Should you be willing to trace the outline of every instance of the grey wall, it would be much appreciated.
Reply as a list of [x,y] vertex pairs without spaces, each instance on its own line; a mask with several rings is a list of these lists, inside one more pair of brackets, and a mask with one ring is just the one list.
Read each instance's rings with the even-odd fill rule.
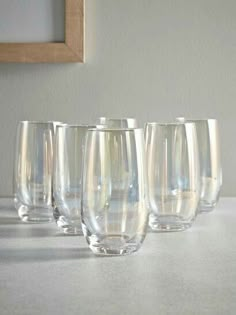
[[0,0],[0,42],[37,42],[64,41],[64,20],[65,4],[64,0],[12,0]]
[[64,120],[70,122],[88,122],[101,115],[114,116],[136,116],[143,123],[148,120],[169,120],[176,116],[201,117],[215,117],[219,119],[221,127],[224,178],[223,195],[236,196],[236,152],[235,135],[236,129],[235,120],[236,108],[235,104],[236,96],[236,0],[231,0],[127,0],[85,0],[86,4],[86,48],[86,64],[31,65],[23,64],[0,64],[0,133],[1,137],[0,154],[0,195],[12,195],[12,171],[15,128],[18,120]]

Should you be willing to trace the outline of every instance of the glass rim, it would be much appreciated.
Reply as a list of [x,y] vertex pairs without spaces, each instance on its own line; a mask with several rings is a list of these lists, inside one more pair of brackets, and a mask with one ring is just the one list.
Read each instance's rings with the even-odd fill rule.
[[64,123],[66,124],[57,125],[56,128],[76,128],[80,129],[78,128],[85,129],[92,129],[101,128],[104,126],[97,124],[99,125],[90,124],[92,125],[86,124],[68,124]]
[[100,119],[104,119],[117,121],[124,120],[135,120],[136,122],[137,119],[133,117],[127,117],[115,118],[103,116],[97,118]]
[[147,126],[149,125],[154,126],[179,126],[189,124],[194,124],[194,122],[188,121],[178,121],[174,122],[168,122],[164,123],[160,122],[148,122],[144,125]]
[[215,122],[219,121],[215,118],[211,118],[195,119],[190,119],[183,117],[176,117],[176,119],[182,119],[184,123],[185,122],[194,122],[192,123],[197,122],[201,122],[212,121],[217,121]]
[[88,129],[88,132],[130,132],[139,131],[143,131],[143,128],[138,127],[136,128],[100,128],[102,129],[96,128],[92,128]]
[[46,121],[35,121],[31,120],[33,121],[28,120],[24,120],[22,121],[18,121],[18,123],[25,124],[36,124],[34,125],[40,124],[38,125],[42,124],[41,125],[57,123],[59,124],[63,124],[62,122],[58,121],[52,121],[54,120]]

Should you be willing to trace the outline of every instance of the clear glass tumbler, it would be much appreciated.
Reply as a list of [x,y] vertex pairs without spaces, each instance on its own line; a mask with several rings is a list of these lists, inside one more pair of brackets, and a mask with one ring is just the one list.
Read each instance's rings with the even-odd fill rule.
[[158,231],[181,231],[191,226],[196,214],[199,202],[200,192],[199,160],[197,138],[195,125],[192,123],[173,123],[167,124],[151,123],[147,123],[145,130],[146,150],[148,174],[149,199],[150,209],[149,224],[152,229]]
[[187,122],[191,122],[195,123],[197,133],[199,149],[200,168],[201,186],[200,201],[199,208],[199,212],[208,212],[214,209],[219,199],[222,182],[222,173],[221,162],[220,145],[219,128],[218,123],[216,119],[194,120],[189,120],[182,118],[177,118],[177,120],[183,120]]
[[15,206],[22,221],[36,223],[53,221],[52,194],[52,182],[53,160],[53,141],[55,125],[54,122],[42,122],[20,121],[17,128],[15,157],[14,176],[14,198]]
[[146,170],[144,140],[143,129],[105,129],[95,130],[88,130],[86,140],[83,173],[82,217],[82,225],[84,235],[91,249],[95,254],[110,255],[122,255],[129,254],[138,250],[145,238],[148,218],[148,209],[146,188]]
[[137,128],[138,126],[137,120],[134,118],[117,118],[99,117],[97,123],[101,125],[105,125],[108,128]]
[[55,139],[54,170],[53,190],[54,200],[54,217],[59,228],[62,228],[65,234],[82,234],[81,221],[81,204],[82,182],[82,168],[85,138],[88,128],[92,128],[95,126],[79,125],[61,125],[57,127]]

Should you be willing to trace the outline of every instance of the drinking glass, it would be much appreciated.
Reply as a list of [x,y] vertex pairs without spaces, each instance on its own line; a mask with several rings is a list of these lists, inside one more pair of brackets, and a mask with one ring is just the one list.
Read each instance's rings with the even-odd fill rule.
[[222,182],[222,173],[221,162],[220,149],[219,128],[218,123],[216,119],[194,120],[189,120],[182,118],[176,118],[179,120],[195,123],[198,138],[200,166],[201,190],[200,197],[199,212],[209,212],[214,209],[219,199]]
[[122,255],[129,254],[138,250],[145,238],[148,218],[148,209],[146,189],[146,170],[144,140],[143,129],[99,129],[101,130],[90,129],[87,134],[85,149],[83,173],[82,217],[82,225],[84,235],[91,249],[95,254],[112,255]]
[[48,222],[53,220],[52,199],[52,180],[53,158],[53,142],[55,123],[53,122],[44,122],[20,121],[17,128],[14,174],[14,202],[19,216],[23,222],[31,222],[33,223]]
[[54,199],[54,217],[59,228],[62,228],[65,234],[82,234],[81,221],[81,210],[82,168],[83,157],[85,136],[89,127],[91,128],[96,126],[80,125],[61,125],[57,127],[55,139],[54,171],[53,191]]
[[145,130],[146,149],[148,173],[149,199],[150,209],[149,224],[152,229],[158,231],[180,231],[189,228],[195,218],[199,201],[200,191],[199,162],[196,129],[194,123],[171,123],[167,124],[153,123],[147,123]]
[[97,122],[97,123],[101,125],[105,125],[108,128],[137,128],[138,126],[137,120],[134,118],[116,118],[100,117]]

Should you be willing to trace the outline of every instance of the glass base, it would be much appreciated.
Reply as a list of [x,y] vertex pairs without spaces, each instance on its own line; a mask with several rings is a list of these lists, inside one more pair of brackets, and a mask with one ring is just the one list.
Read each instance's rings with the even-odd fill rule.
[[63,227],[63,233],[67,235],[83,235],[82,229],[80,227],[68,226],[70,225]]
[[45,207],[39,207],[22,205],[17,208],[18,212],[18,214],[21,220],[26,223],[45,223],[52,222],[53,220],[53,214],[52,209],[50,206],[49,208]]
[[191,227],[192,225],[192,221],[188,222],[182,220],[177,216],[164,216],[158,217],[150,216],[149,223],[150,228],[154,231],[164,232],[168,232],[183,231]]
[[56,207],[53,212],[54,218],[56,222],[58,227],[63,230],[63,233],[67,235],[83,235],[82,228],[80,220],[75,220],[71,222],[64,216],[60,215],[60,212]]
[[201,200],[199,205],[198,212],[199,213],[208,213],[214,210],[216,205],[216,202],[211,203],[203,202],[205,201],[201,202]]
[[141,244],[142,243],[134,243],[134,241],[131,242],[129,237],[128,236],[120,235],[112,235],[110,236],[102,237],[100,241],[97,236],[91,236],[86,238],[89,244],[90,249],[92,250],[94,254],[98,255],[109,256],[118,256],[129,255],[136,251],[140,248]]

